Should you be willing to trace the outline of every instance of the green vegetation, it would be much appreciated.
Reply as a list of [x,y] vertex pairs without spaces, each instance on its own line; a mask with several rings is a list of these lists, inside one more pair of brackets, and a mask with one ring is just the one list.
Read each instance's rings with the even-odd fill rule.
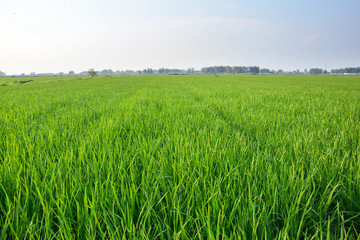
[[88,70],[88,74],[92,77],[98,76],[97,75],[96,71],[92,68]]
[[360,77],[310,76],[260,76],[244,75],[195,76],[136,76],[80,78],[32,78],[33,82],[22,84],[11,84],[15,79],[0,79],[6,86],[0,88],[0,238],[52,239],[56,238],[79,239],[181,239],[360,239]]

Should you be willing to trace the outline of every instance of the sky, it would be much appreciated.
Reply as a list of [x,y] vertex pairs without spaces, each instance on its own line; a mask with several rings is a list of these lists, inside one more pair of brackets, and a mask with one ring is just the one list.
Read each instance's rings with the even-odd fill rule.
[[302,70],[317,67],[329,70],[336,68],[360,66],[360,0],[354,0],[295,0],[135,0],[0,0],[0,70],[7,74],[36,73],[80,72],[93,68],[97,70],[109,69],[116,70],[141,70],[147,68],[197,68],[221,65],[228,66],[258,66],[262,68],[290,70]]

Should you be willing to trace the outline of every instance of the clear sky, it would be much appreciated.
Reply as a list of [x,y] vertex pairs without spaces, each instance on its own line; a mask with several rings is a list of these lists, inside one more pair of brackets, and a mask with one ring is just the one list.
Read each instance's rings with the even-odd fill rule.
[[360,0],[354,0],[251,0],[63,0],[0,0],[0,70],[8,74],[57,72],[82,71],[92,68],[99,70],[108,69],[117,70],[153,68],[184,68],[193,67],[197,69],[207,66],[222,65],[259,66],[263,68],[290,70],[318,67],[327,69],[360,66]]

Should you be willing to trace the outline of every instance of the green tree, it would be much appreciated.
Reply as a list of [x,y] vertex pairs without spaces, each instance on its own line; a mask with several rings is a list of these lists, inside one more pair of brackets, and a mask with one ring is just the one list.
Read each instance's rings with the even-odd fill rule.
[[309,71],[310,74],[315,75],[322,74],[323,70],[319,68],[311,68]]
[[231,74],[232,72],[232,68],[230,66],[226,66],[226,74]]
[[98,76],[97,75],[96,71],[92,68],[88,70],[88,74],[92,77]]
[[260,73],[266,74],[270,74],[272,72],[270,70],[266,68],[262,68],[261,70],[260,68]]

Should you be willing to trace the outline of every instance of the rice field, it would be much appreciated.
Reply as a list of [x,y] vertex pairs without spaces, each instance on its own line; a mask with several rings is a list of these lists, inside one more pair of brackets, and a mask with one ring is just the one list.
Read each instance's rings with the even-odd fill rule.
[[153,76],[61,77],[53,78],[0,78],[0,239],[360,239],[360,77],[312,76],[201,75],[173,76]]

